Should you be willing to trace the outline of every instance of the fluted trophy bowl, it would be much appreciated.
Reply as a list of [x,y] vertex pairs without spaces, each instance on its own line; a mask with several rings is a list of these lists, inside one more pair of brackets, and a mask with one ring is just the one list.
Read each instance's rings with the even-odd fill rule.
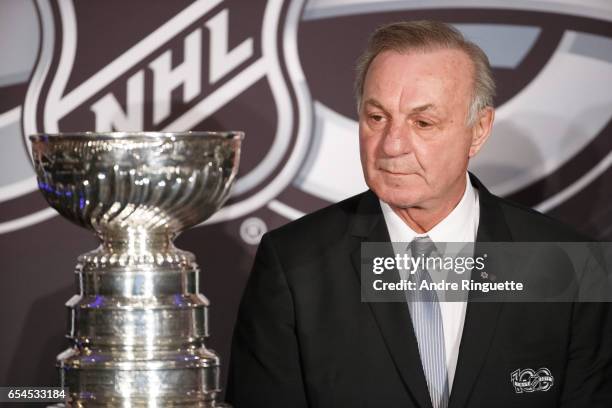
[[129,132],[98,133],[85,132],[81,133],[41,134],[31,136],[33,157],[40,188],[49,204],[69,220],[86,227],[103,236],[137,227],[151,231],[160,230],[172,234],[199,223],[211,216],[225,202],[237,171],[243,134],[239,132],[187,132],[183,133]]
[[171,407],[175,406],[218,407],[220,358],[204,344],[208,334],[208,299],[198,291],[199,268],[192,253],[175,248],[172,241],[180,232],[209,218],[227,199],[238,169],[243,132],[195,132],[173,133],[148,132],[32,134],[32,155],[40,189],[49,204],[67,219],[94,232],[100,240],[100,247],[78,257],[75,274],[78,291],[66,304],[69,310],[68,334],[71,346],[57,356],[62,385],[69,390],[68,405],[79,407],[90,406]]

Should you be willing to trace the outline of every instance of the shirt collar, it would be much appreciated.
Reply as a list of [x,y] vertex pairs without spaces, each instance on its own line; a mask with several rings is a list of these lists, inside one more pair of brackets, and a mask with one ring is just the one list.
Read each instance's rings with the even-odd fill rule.
[[410,228],[391,208],[388,204],[379,199],[380,204],[389,233],[392,242],[410,242],[417,236],[421,236],[428,235],[433,242],[475,242],[479,218],[479,203],[477,190],[472,185],[468,174],[466,177],[466,187],[463,196],[455,208],[442,220],[429,231],[425,234],[419,234]]

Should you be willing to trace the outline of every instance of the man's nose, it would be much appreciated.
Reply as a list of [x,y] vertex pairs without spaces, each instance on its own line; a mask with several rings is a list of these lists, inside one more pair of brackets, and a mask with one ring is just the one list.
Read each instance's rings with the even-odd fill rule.
[[412,150],[412,146],[413,136],[407,123],[391,123],[387,129],[382,142],[382,149],[385,155],[390,156],[396,156],[408,153]]

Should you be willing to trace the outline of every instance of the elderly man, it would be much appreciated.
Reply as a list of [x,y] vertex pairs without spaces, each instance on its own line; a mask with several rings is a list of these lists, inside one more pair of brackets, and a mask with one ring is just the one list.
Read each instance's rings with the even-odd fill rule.
[[[356,87],[359,112],[359,134],[362,168],[370,190],[307,216],[263,236],[242,301],[233,339],[227,396],[236,407],[538,407],[612,407],[610,371],[610,310],[608,306],[565,303],[538,305],[537,318],[523,318],[534,313],[528,304],[428,302],[427,317],[402,302],[362,302],[360,296],[360,249],[362,243],[397,241],[469,242],[492,241],[582,241],[582,237],[549,218],[492,195],[475,177],[466,173],[469,160],[478,153],[490,134],[494,118],[492,103],[494,84],[486,54],[448,24],[420,21],[386,25],[375,31],[358,65]],[[552,386],[536,392],[518,392],[510,380],[514,370],[545,367],[554,378]]]

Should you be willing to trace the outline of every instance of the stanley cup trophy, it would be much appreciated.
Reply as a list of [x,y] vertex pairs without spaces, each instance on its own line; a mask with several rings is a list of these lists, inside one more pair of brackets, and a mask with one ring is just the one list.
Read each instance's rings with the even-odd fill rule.
[[68,406],[171,407],[220,407],[219,357],[204,345],[208,334],[208,299],[198,292],[199,270],[193,254],[176,248],[172,242],[180,232],[209,218],[226,200],[237,172],[243,134],[239,132],[131,133],[88,133],[40,134],[31,136],[33,158],[40,188],[49,204],[69,220],[94,232],[101,242],[97,249],[79,256],[75,274],[79,293],[66,303],[69,313],[68,335],[71,346],[57,357],[62,385],[69,390]]

